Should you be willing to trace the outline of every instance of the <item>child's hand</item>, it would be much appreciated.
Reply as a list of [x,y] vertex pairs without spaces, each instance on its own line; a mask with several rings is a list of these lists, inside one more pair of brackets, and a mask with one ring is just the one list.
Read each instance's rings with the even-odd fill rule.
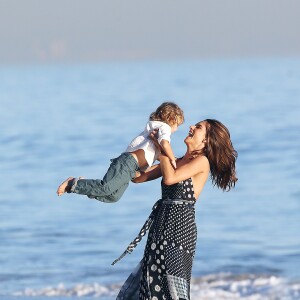
[[178,168],[176,166],[176,160],[171,160],[171,163],[174,169]]

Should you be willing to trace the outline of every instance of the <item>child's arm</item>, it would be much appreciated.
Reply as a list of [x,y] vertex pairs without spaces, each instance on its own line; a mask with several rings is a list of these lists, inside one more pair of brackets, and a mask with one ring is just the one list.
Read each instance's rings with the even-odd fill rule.
[[160,146],[162,147],[163,151],[170,160],[172,165],[174,168],[175,170],[176,168],[176,159],[173,152],[172,148],[169,142],[169,141],[163,139],[162,141],[161,139]]

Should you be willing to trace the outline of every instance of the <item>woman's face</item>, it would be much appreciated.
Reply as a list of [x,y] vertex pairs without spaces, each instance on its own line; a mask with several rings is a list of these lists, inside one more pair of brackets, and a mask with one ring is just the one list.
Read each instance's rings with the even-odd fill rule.
[[201,150],[204,146],[206,135],[206,122],[202,121],[194,125],[191,125],[190,128],[188,136],[185,139],[185,143],[190,145],[194,147],[193,148]]

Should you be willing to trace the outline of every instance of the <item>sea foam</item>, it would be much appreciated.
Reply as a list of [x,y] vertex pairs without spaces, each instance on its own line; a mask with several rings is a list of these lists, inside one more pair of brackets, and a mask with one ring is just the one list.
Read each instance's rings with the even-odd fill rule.
[[[191,284],[191,300],[236,300],[240,299],[247,300],[293,300],[300,299],[300,282],[292,282],[280,277],[265,275],[257,275],[251,274],[239,275],[221,274],[214,274],[193,278]],[[121,286],[120,284],[106,285],[102,285],[98,283],[88,284],[78,284],[72,287],[66,287],[62,282],[56,287],[46,287],[39,289],[34,289],[28,288],[24,290],[13,293],[14,296],[37,297],[35,296],[52,297],[96,297],[108,299],[114,299],[118,292]]]

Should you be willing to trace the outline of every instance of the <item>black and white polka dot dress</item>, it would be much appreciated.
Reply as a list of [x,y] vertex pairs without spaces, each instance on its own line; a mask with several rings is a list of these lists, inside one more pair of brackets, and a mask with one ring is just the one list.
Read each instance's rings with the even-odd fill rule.
[[155,300],[185,300],[190,299],[190,284],[192,265],[195,252],[197,232],[195,220],[195,214],[194,205],[196,201],[191,178],[170,186],[162,184],[162,198],[154,206],[151,214],[137,237],[128,247],[122,256],[129,252],[130,253],[145,233],[149,230],[148,238],[145,249],[143,259],[134,271],[129,277],[121,289],[116,300],[124,299]]

